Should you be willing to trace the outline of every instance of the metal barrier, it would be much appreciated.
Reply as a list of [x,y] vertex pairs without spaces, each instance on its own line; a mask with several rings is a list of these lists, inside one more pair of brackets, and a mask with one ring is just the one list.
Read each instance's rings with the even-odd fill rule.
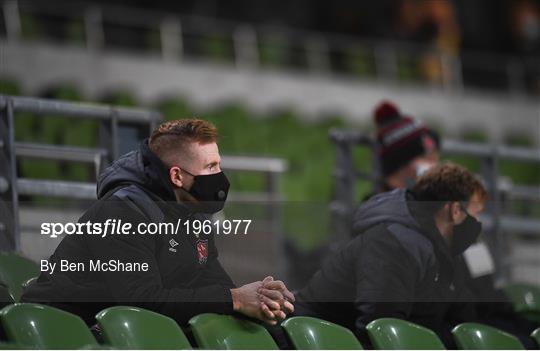
[[[120,139],[117,134],[123,123],[146,125],[150,133],[161,118],[158,112],[137,109],[75,103],[54,100],[6,96],[0,95],[0,118],[1,122],[0,137],[1,154],[0,159],[0,197],[2,210],[0,214],[0,247],[5,251],[19,250],[20,246],[18,210],[18,203],[19,195],[42,195],[56,197],[68,197],[82,199],[90,199],[95,198],[95,184],[78,182],[19,178],[16,169],[16,159],[20,157],[27,157],[67,161],[76,161],[94,164],[96,175],[110,162],[119,156]],[[85,148],[66,146],[16,142],[14,137],[16,128],[14,114],[19,112],[26,112],[35,114],[41,117],[48,115],[63,116],[71,118],[93,119],[100,121],[100,148]]]
[[[475,80],[478,75],[484,81],[489,78],[492,87],[502,83],[502,89],[514,94],[537,93],[534,87],[540,76],[540,66],[534,57],[513,57],[498,54],[466,51],[459,55],[448,54],[430,46],[376,39],[364,40],[349,36],[264,26],[254,26],[236,22],[212,19],[196,16],[172,16],[167,13],[114,6],[81,5],[73,2],[57,1],[44,3],[9,0],[4,2],[2,9],[7,40],[19,41],[24,35],[21,18],[46,20],[52,29],[42,37],[47,40],[68,40],[65,28],[79,25],[79,40],[91,51],[101,50],[105,48],[136,50],[146,47],[146,51],[159,53],[165,61],[173,62],[192,57],[211,59],[212,54],[203,50],[208,42],[214,43],[217,54],[223,60],[239,68],[252,68],[266,64],[268,51],[273,52],[278,65],[290,69],[303,69],[313,72],[325,72],[372,77],[377,80],[400,82],[400,67],[419,71],[425,59],[433,61],[440,71],[436,79],[425,74],[413,79],[440,86],[451,91],[461,91],[463,87],[478,86]],[[360,63],[363,68],[359,70],[353,62]]]
[[[498,163],[500,159],[506,159],[532,163],[540,165],[540,150],[536,149],[467,142],[445,139],[442,144],[441,151],[446,154],[457,154],[475,157],[481,160],[482,167],[481,174],[489,194],[490,200],[486,207],[486,213],[482,219],[487,236],[486,241],[492,252],[498,278],[504,282],[510,278],[510,265],[516,262],[507,259],[508,237],[507,233],[517,232],[531,234],[540,237],[540,219],[503,214],[501,210],[502,200],[500,196],[504,193],[515,199],[519,198],[540,202],[540,187],[511,185],[502,190]],[[379,188],[382,179],[380,175],[375,150],[375,141],[370,137],[362,133],[348,130],[332,129],[329,133],[330,140],[336,145],[336,166],[333,173],[336,182],[335,189],[335,196],[330,207],[334,220],[334,229],[338,238],[344,239],[351,236],[351,217],[358,203],[354,196],[357,180],[362,179],[372,183],[375,189]],[[352,150],[357,147],[365,147],[370,149],[373,157],[372,169],[368,171],[356,170]]]

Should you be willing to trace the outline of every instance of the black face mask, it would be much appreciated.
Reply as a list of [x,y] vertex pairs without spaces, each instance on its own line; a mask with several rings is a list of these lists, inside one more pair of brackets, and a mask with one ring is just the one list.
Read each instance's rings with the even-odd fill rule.
[[200,202],[193,205],[197,212],[210,213],[215,213],[222,210],[226,201],[230,184],[227,178],[223,172],[207,175],[194,175],[184,170],[187,173],[194,177],[194,182],[190,190],[185,190]]
[[461,224],[454,226],[453,230],[452,247],[452,254],[457,255],[462,254],[468,247],[475,243],[482,230],[482,224],[472,216],[464,209],[462,209],[466,215],[465,220]]

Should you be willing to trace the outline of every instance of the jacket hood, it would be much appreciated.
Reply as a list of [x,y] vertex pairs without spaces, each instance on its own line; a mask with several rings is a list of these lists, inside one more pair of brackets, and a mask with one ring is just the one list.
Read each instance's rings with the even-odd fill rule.
[[407,204],[407,199],[413,196],[405,189],[396,189],[391,191],[378,194],[372,197],[358,208],[353,218],[353,229],[354,233],[361,233],[374,226],[380,223],[385,222],[399,223],[412,229],[421,230],[421,226],[412,215]]
[[98,199],[102,198],[106,193],[115,188],[123,185],[127,186],[131,185],[135,185],[159,197],[165,201],[175,201],[174,189],[168,178],[168,172],[166,167],[163,163],[148,147],[148,138],[140,144],[139,149],[130,152],[122,156],[114,162],[101,173],[97,182],[97,195]]

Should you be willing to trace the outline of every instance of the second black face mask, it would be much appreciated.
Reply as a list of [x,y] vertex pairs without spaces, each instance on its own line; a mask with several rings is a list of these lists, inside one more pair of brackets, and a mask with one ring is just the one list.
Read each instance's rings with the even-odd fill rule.
[[458,255],[462,253],[471,245],[476,241],[481,232],[482,228],[482,224],[472,216],[467,213],[467,217],[461,224],[454,226],[453,230],[452,247],[452,252],[454,255]]
[[226,176],[223,172],[207,175],[200,175],[194,176],[194,182],[191,188],[188,192],[196,199],[200,202],[194,206],[199,212],[210,213],[218,212],[223,209],[227,197],[230,184]]

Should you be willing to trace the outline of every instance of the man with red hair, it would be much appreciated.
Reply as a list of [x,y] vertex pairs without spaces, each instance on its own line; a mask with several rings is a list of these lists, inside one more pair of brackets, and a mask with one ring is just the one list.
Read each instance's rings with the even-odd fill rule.
[[137,231],[141,224],[157,223],[161,224],[192,223],[208,219],[208,215],[222,210],[227,198],[229,183],[221,168],[221,159],[217,143],[218,134],[214,124],[198,119],[183,119],[162,123],[139,148],[119,158],[100,175],[97,186],[98,199],[79,220],[79,223],[103,224],[115,220],[119,223],[128,223],[136,230],[125,235],[96,236],[89,232],[65,237],[48,261],[48,267],[59,267],[66,262],[86,265],[90,262],[115,262],[144,264],[145,269],[95,272],[89,269],[45,271],[25,291],[22,300],[26,302],[48,303],[80,315],[89,324],[93,324],[96,313],[105,308],[120,304],[144,307],[172,317],[182,325],[195,315],[206,312],[229,314],[238,312],[273,325],[293,310],[294,297],[281,281],[275,281],[270,277],[237,288],[219,262],[213,233],[198,234],[184,225],[176,226],[178,232],[154,235]]

